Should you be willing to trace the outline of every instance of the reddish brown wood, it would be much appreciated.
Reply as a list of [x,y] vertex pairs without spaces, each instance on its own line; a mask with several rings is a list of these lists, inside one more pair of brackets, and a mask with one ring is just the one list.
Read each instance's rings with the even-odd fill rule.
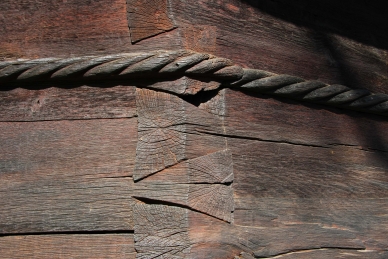
[[[0,236],[0,249],[4,258],[101,257],[134,258],[134,244],[139,258],[159,257],[194,258],[382,258],[387,258],[387,163],[388,141],[385,135],[388,123],[381,117],[344,111],[225,89],[215,93],[202,93],[201,89],[209,90],[217,87],[218,83],[182,78],[175,81],[158,83],[152,82],[98,82],[101,88],[68,84],[75,89],[61,89],[40,85],[26,86],[37,90],[16,89],[0,92],[0,205],[0,232],[22,236]],[[206,0],[202,1],[161,0],[155,1],[62,1],[8,0],[0,3],[0,19],[3,25],[0,29],[0,59],[79,56],[83,55],[185,48],[229,58],[244,66],[363,88],[385,93],[388,75],[385,24],[378,9],[370,9],[375,3],[336,1],[319,1],[312,4],[277,1]],[[135,245],[132,235],[47,235],[48,231],[134,231]],[[135,103],[134,85],[154,90],[137,90]],[[177,97],[188,93],[199,94],[193,98]],[[205,72],[207,67],[195,67],[194,72]],[[217,59],[219,64],[227,64],[229,60]],[[25,236],[30,231],[41,235]]]
[[0,43],[0,59],[52,57],[65,57],[98,54],[108,54],[124,52],[163,49],[177,49],[181,47],[179,32],[174,30],[167,33],[154,36],[150,39],[146,39],[134,45],[131,42],[127,13],[127,5],[125,0],[107,0],[90,2],[86,0],[77,1],[71,0],[66,1],[56,0],[42,2],[31,0],[22,3],[12,0],[0,2],[0,18],[3,25],[0,29],[1,38]]
[[0,225],[1,233],[16,233],[62,231],[105,230],[133,230],[131,202],[133,180],[131,178],[133,171],[137,135],[135,119],[117,119],[115,120],[89,120],[0,123],[0,158],[1,162],[0,185],[0,205],[2,209],[0,216]]
[[194,158],[214,152],[225,149],[225,143],[223,138],[202,133],[223,133],[222,123],[220,119],[194,106],[178,97],[166,93],[143,89],[137,89],[137,100],[139,127],[138,125],[139,137],[137,147],[135,172],[134,179],[139,180],[180,162],[185,159],[189,159]]
[[57,235],[35,236],[16,236],[0,237],[0,249],[2,253],[1,257],[5,259],[34,258],[45,258],[49,259],[54,258],[123,258],[135,259],[136,254],[133,243],[133,234],[117,234],[95,235],[84,235]]
[[136,117],[135,88],[130,86],[117,86],[110,88],[104,88],[88,86],[84,85],[73,89],[55,88],[50,88],[38,90],[33,90],[18,88],[8,91],[0,91],[0,121],[24,121],[57,120],[92,119]]
[[170,9],[168,0],[156,0],[152,1],[144,0],[127,0],[128,17],[129,25],[131,36],[131,41],[134,43],[142,40],[162,33],[171,30],[176,27],[171,17]]
[[[331,109],[318,105],[313,105],[285,100],[274,99],[264,95],[252,95],[227,89],[225,93],[220,93],[220,96],[209,102],[210,109],[217,110],[225,114],[225,123],[226,133],[231,136],[278,142],[327,147],[339,145],[347,145],[365,149],[388,151],[388,140],[384,133],[388,130],[388,124],[383,117],[368,115],[346,111],[339,109]],[[226,108],[226,112],[214,107],[222,107],[223,104]]]
[[332,228],[326,228],[319,225],[309,224],[292,224],[274,227],[264,227],[266,226],[254,227],[244,226],[236,224],[229,224],[196,212],[189,212],[189,236],[192,243],[191,254],[194,258],[232,258],[238,255],[243,251],[258,258],[263,258],[270,257],[285,253],[289,253],[296,250],[314,250],[323,247],[336,249],[340,247],[351,250],[364,250],[364,246],[354,233],[350,231]]
[[[319,79],[329,83],[340,83],[353,87],[364,87],[377,92],[388,92],[385,88],[388,76],[386,58],[385,41],[382,23],[376,22],[380,16],[362,2],[351,4],[357,8],[349,9],[347,5],[340,6],[331,0],[322,8],[308,6],[303,8],[303,15],[292,15],[291,10],[299,10],[297,4],[278,2],[279,8],[272,8],[274,15],[268,14],[267,0],[260,6],[248,1],[230,0],[220,3],[209,0],[194,3],[174,0],[159,0],[150,4],[144,1],[128,2],[128,8],[125,0],[105,1],[94,2],[88,6],[87,1],[54,1],[42,3],[31,0],[23,4],[9,0],[2,2],[0,7],[4,25],[0,31],[3,36],[0,45],[0,56],[6,58],[64,56],[103,53],[115,53],[132,50],[171,49],[185,48],[208,52],[232,59],[241,64],[253,68],[259,68],[279,73],[293,74],[309,79]],[[176,27],[177,29],[131,44],[127,15],[129,9],[128,18],[134,35],[139,31],[138,36],[134,36],[136,41]],[[336,20],[342,20],[344,11],[349,15],[353,30],[349,30]],[[368,20],[376,19],[374,28],[370,23],[361,23],[358,17],[362,12]],[[315,17],[327,17],[332,24],[319,23],[316,29],[312,25],[318,22]],[[349,33],[357,28],[363,32],[347,37]],[[307,27],[297,26],[301,18]],[[290,12],[284,21],[282,13]],[[330,10],[330,14],[320,10]],[[330,31],[337,28],[336,34]],[[378,42],[374,38],[383,39]],[[371,40],[376,47],[371,46]]]

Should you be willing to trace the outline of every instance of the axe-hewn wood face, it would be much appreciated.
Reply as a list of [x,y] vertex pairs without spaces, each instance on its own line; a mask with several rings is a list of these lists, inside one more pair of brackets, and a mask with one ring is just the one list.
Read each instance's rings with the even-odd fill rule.
[[[144,85],[107,87],[100,90],[87,86],[71,89],[50,88],[38,90],[17,89],[0,93],[5,102],[0,104],[7,112],[0,114],[0,176],[1,236],[0,248],[10,255],[10,249],[21,248],[20,259],[36,247],[42,252],[36,256],[52,258],[54,246],[61,246],[65,255],[85,254],[87,244],[99,244],[101,255],[90,253],[95,257],[117,256],[121,252],[130,258],[261,258],[321,258],[336,257],[387,258],[387,212],[387,137],[383,134],[367,134],[386,130],[387,122],[381,119],[353,113],[343,114],[334,109],[322,109],[317,105],[307,105],[224,89],[206,102],[194,102],[198,107],[186,101],[184,96],[162,92],[170,88],[178,89],[187,79],[149,84],[146,90]],[[47,233],[32,239],[31,233]],[[73,110],[63,108],[66,103],[72,104]],[[102,99],[110,106],[97,105]],[[112,246],[121,246],[121,250],[113,250]],[[118,106],[112,107],[115,98]],[[102,241],[101,234],[107,237]],[[77,101],[84,96],[83,102]]]
[[[182,230],[185,237],[183,243],[173,238],[166,242],[175,243],[174,249],[164,251],[167,257],[186,258],[259,258],[266,257],[293,258],[339,256],[367,256],[371,258],[384,258],[386,229],[382,227],[388,222],[386,217],[387,189],[385,150],[385,138],[379,143],[358,138],[354,130],[358,126],[362,131],[372,120],[365,117],[358,121],[351,121],[348,115],[336,114],[329,110],[319,110],[293,103],[293,111],[306,117],[309,127],[301,123],[288,124],[289,110],[276,110],[276,117],[271,115],[275,110],[267,107],[286,104],[269,98],[262,99],[226,89],[197,108],[176,96],[138,88],[137,93],[140,129],[143,115],[150,114],[155,118],[179,121],[185,137],[182,159],[171,165],[164,165],[136,181],[134,185],[135,207],[151,209],[155,206],[165,206],[175,208],[185,215],[187,223]],[[331,137],[336,139],[336,144],[330,143],[330,138],[319,138],[324,131],[316,127],[323,122],[308,119],[314,112],[328,113],[320,115],[333,129],[340,129],[338,125],[349,125],[346,129],[339,130]],[[139,243],[143,257],[157,251],[150,248],[151,241]],[[135,210],[135,249],[137,245],[137,232],[142,233],[141,226],[145,220],[138,217]],[[171,109],[157,109],[156,106],[167,107],[166,103],[179,104],[170,118],[164,114]],[[376,128],[386,128],[386,122],[375,121]],[[150,112],[142,100],[147,99],[152,103]],[[290,130],[298,137],[293,144]],[[157,248],[163,244],[162,239],[156,239]],[[363,147],[352,146],[351,143],[363,143]],[[367,147],[383,150],[366,151]],[[200,142],[207,137],[206,146]],[[155,240],[149,233],[148,240]],[[169,122],[159,125],[169,125],[174,125]],[[306,139],[300,142],[303,133]],[[349,131],[354,138],[348,136]]]

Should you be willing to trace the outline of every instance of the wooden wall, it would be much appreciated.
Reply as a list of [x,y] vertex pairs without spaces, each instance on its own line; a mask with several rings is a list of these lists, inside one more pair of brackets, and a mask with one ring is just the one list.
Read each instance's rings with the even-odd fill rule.
[[[0,85],[0,249],[2,258],[301,258],[388,258],[388,140],[386,134],[388,127],[385,117],[365,114],[226,89],[185,97],[152,90],[152,82],[101,82],[86,84],[35,84],[19,88]],[[232,0],[223,1],[143,0],[76,0],[24,1],[7,0],[0,3],[0,59],[63,57],[181,48],[210,53],[231,59],[244,66],[288,74],[387,93],[387,38],[384,12],[377,1],[352,3],[333,1],[321,1],[313,5],[306,1],[254,1]],[[184,83],[179,80],[157,83],[160,90]]]
[[0,2],[0,17],[1,21],[0,58],[4,59],[50,57],[62,57],[97,54],[110,54],[122,52],[185,48],[229,58],[244,66],[263,69],[278,73],[287,73],[310,79],[318,79],[331,83],[340,83],[357,88],[367,88],[377,92],[387,92],[386,88],[388,75],[387,54],[388,42],[386,31],[384,1],[377,0],[367,1],[348,1],[322,0],[317,3],[305,0],[292,1],[280,0],[255,1],[251,0],[229,0],[225,1],[207,0],[196,1],[166,0],[149,1],[143,0],[56,0],[44,1],[30,0],[26,1],[6,0]]

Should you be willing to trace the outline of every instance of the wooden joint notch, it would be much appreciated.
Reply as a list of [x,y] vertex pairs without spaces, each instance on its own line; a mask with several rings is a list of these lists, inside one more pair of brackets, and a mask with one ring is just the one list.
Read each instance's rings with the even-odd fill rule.
[[157,173],[146,178],[135,184],[135,188],[134,197],[142,199],[153,200],[185,207],[214,217],[228,222],[232,222],[232,213],[234,209],[232,182],[233,182],[233,171],[231,153],[227,150],[223,150],[197,158],[188,160]]
[[223,134],[223,128],[222,121],[219,117],[197,107],[174,95],[163,92],[159,92],[151,90],[138,88],[136,91],[136,101],[138,120],[138,140],[136,154],[136,162],[134,172],[134,180],[137,181],[177,164],[184,160],[191,159],[221,150],[227,149],[224,137],[219,136]]
[[138,139],[134,175],[135,180],[133,197],[137,199],[134,208],[135,249],[137,250],[137,258],[186,258],[191,252],[193,242],[189,237],[189,213],[196,213],[225,224],[233,222],[234,200],[234,193],[232,187],[234,176],[233,171],[232,154],[227,148],[225,139],[222,135],[223,131],[222,120],[219,116],[210,113],[193,105],[174,95],[147,89],[136,89],[136,101],[138,120]]

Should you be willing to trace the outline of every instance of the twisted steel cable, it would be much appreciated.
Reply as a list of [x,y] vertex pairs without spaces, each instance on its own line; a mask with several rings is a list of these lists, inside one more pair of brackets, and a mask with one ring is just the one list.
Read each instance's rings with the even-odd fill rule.
[[55,58],[50,58],[31,60],[21,60],[0,62],[0,84],[7,84],[13,82],[23,82],[55,80],[76,80],[108,78],[121,78],[149,76],[186,76],[200,79],[205,78],[220,82],[231,88],[285,97],[303,101],[318,103],[348,109],[388,116],[388,95],[380,93],[375,94],[365,89],[354,89],[341,85],[329,85],[319,81],[307,80],[292,75],[280,75],[257,69],[246,69],[234,64],[231,60],[214,56],[210,54],[193,52],[184,50],[177,51],[159,51],[143,53],[127,53],[103,56],[89,56],[63,59]]

